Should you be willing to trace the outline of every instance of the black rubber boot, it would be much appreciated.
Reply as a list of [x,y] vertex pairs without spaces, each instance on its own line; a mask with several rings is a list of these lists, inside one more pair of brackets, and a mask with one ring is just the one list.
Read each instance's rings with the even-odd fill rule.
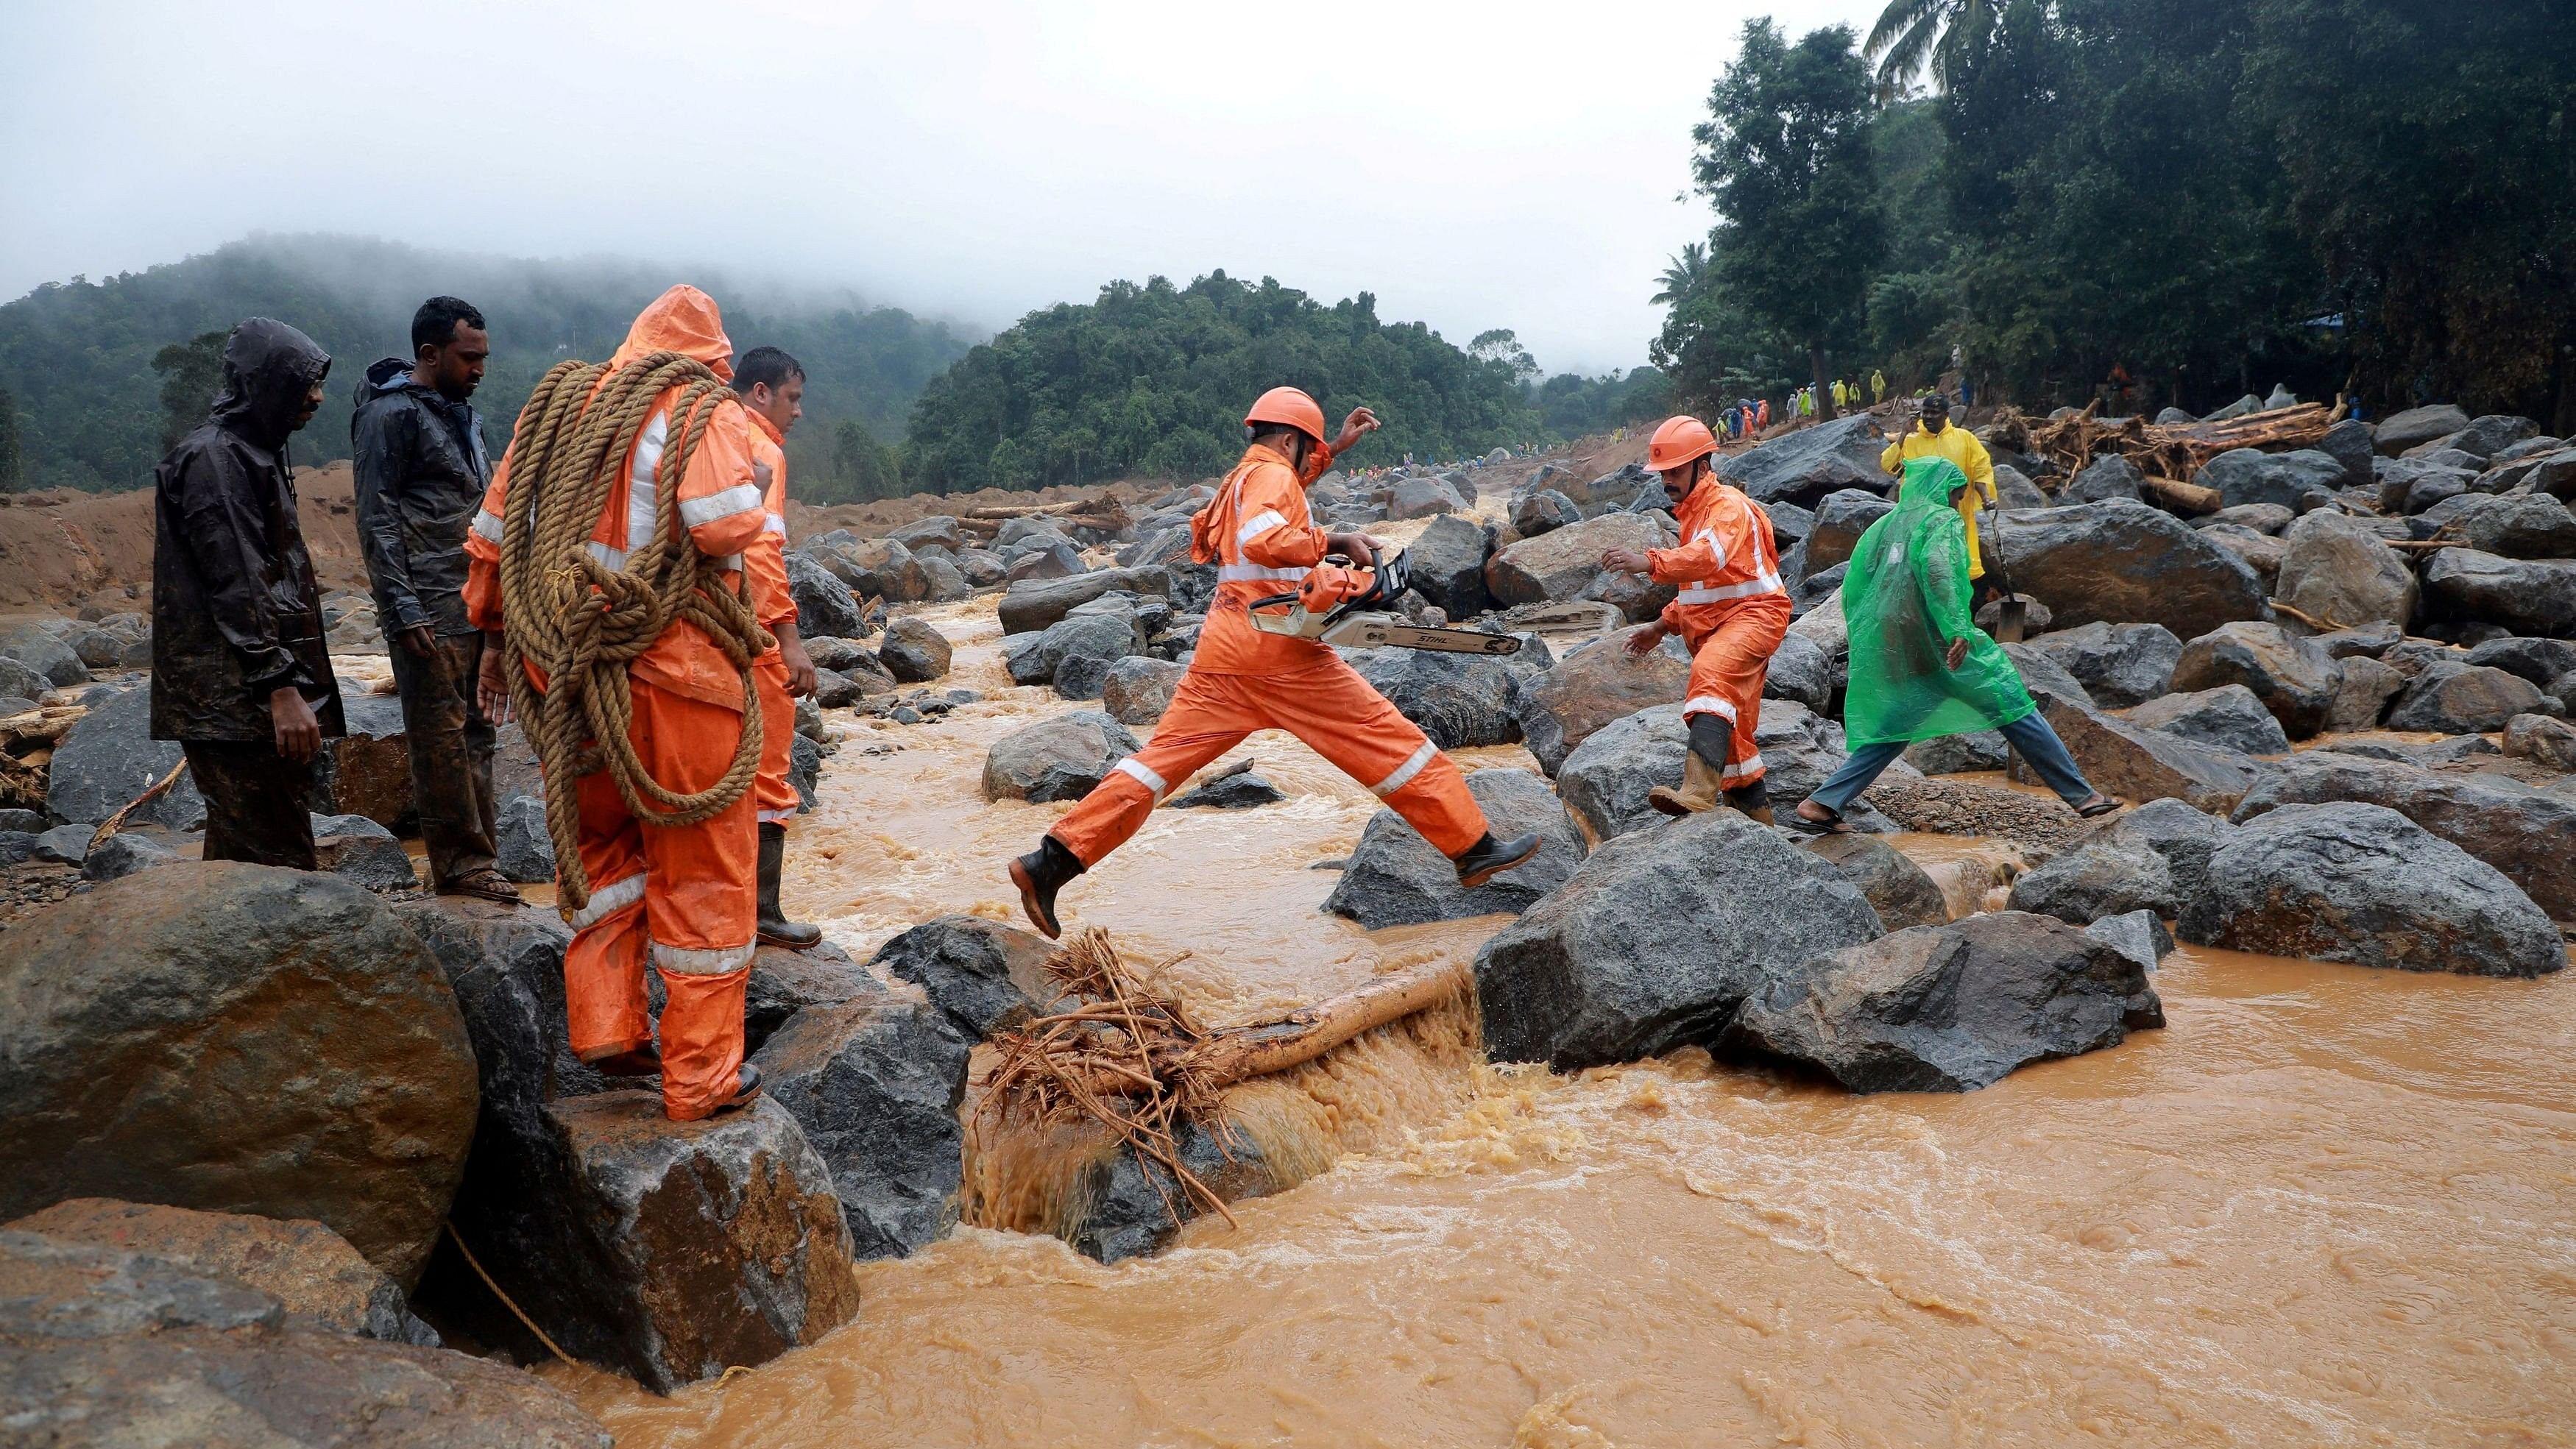
[[736,1093],[716,1106],[709,1115],[715,1115],[748,1107],[761,1095],[764,1083],[762,1069],[746,1061],[738,1068]]
[[764,821],[758,825],[757,938],[763,943],[801,950],[811,948],[822,940],[820,927],[785,920],[779,898],[785,836],[784,824]]
[[1726,790],[1723,795],[1725,804],[1760,824],[1769,825],[1775,823],[1765,780],[1756,780],[1750,784],[1736,789]]
[[1452,860],[1462,887],[1473,889],[1486,883],[1495,875],[1523,864],[1538,853],[1541,845],[1540,837],[1534,833],[1499,841],[1488,830],[1474,846]]
[[1081,862],[1052,835],[1046,835],[1035,850],[1013,860],[1008,872],[1019,890],[1024,912],[1035,927],[1050,940],[1061,935],[1055,907],[1056,895],[1063,885],[1086,871]]

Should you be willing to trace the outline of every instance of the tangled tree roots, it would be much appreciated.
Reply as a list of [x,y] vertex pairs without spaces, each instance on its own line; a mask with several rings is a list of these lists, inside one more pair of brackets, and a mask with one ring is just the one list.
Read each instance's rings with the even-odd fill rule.
[[[1087,1118],[1105,1125],[1145,1161],[1163,1170],[1198,1207],[1232,1219],[1221,1197],[1180,1162],[1179,1139],[1185,1124],[1197,1122],[1224,1153],[1232,1136],[1219,1110],[1222,1090],[1236,1083],[1303,1064],[1366,1031],[1455,998],[1470,989],[1472,978],[1462,963],[1395,975],[1274,1020],[1211,1031],[1194,1024],[1180,1004],[1149,989],[1102,929],[1092,927],[1054,955],[1047,967],[1064,992],[1061,1010],[994,1037],[999,1056],[978,1114],[992,1125],[1014,1118],[1044,1124]],[[1182,1214],[1157,1179],[1166,1208],[1177,1222]],[[1153,967],[1154,975],[1183,957]]]

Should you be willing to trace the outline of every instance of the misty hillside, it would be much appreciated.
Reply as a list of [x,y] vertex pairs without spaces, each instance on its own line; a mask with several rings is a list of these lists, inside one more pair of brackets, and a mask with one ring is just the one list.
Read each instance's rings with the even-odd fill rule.
[[716,295],[737,346],[785,346],[809,368],[808,418],[790,441],[791,462],[809,479],[826,477],[836,425],[856,420],[878,435],[899,436],[914,397],[976,340],[948,326],[842,294],[791,292],[770,284],[733,284],[706,269],[661,267],[628,261],[536,261],[439,253],[361,237],[256,236],[183,261],[99,281],[49,284],[0,307],[0,389],[14,404],[23,486],[112,490],[143,486],[164,448],[163,376],[151,366],[156,353],[255,314],[277,317],[310,333],[334,358],[324,411],[295,443],[299,464],[347,457],[351,391],[366,366],[382,356],[407,354],[409,317],[423,297],[446,292],[473,302],[488,319],[495,356],[476,402],[497,453],[529,389],[548,367],[565,357],[606,358],[642,305],[674,282],[689,281]]

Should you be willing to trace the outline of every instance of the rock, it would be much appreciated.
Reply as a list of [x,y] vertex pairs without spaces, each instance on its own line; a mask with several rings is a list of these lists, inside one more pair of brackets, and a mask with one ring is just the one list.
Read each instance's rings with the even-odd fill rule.
[[1895,507],[1877,492],[1860,489],[1847,489],[1826,496],[1816,504],[1814,525],[1806,540],[1806,568],[1812,575],[1847,561],[1863,532]]
[[[851,1240],[826,1167],[781,1102],[766,1095],[747,1108],[689,1124],[666,1120],[657,1093],[613,1091],[549,1102],[544,1111],[565,1165],[560,1204],[550,1205],[564,1238],[551,1258],[535,1267],[553,1291],[524,1307],[571,1353],[627,1373],[661,1394],[814,1341],[858,1312]],[[573,1309],[550,1324],[548,1309]]]
[[2043,693],[2052,694],[2092,709],[2096,704],[2088,688],[2067,671],[2055,656],[2041,649],[2036,642],[2000,645],[2028,689],[2035,697]]
[[2263,503],[2279,504],[2302,514],[2331,499],[2345,483],[2344,464],[2332,455],[2311,448],[2273,455],[2249,448],[2239,448],[2213,456],[2201,467],[2195,481],[2219,492],[2223,506]]
[[2419,445],[2454,434],[2467,427],[2470,420],[2464,411],[2453,405],[2440,404],[2401,411],[2379,422],[2375,427],[2373,442],[2376,452],[2383,457],[2396,457]]
[[331,876],[227,862],[181,863],[104,885],[36,914],[0,936],[0,1216],[15,1216],[69,1196],[102,1196],[324,1221],[399,1283],[416,1280],[461,1174],[476,1115],[475,1060],[457,1004],[437,963],[377,898]]
[[1372,929],[1499,913],[1518,914],[1571,878],[1586,851],[1561,804],[1542,778],[1523,769],[1479,769],[1465,778],[1498,839],[1534,831],[1541,839],[1540,853],[1530,861],[1471,891],[1459,886],[1454,865],[1391,809],[1380,809],[1371,819],[1322,909]]
[[1489,940],[1476,957],[1475,971],[1486,1050],[1496,1060],[1544,1061],[1561,1070],[1648,1057],[1683,1045],[1714,1043],[1747,997],[1813,955],[1876,939],[1883,928],[1865,897],[1835,867],[1732,811],[1706,812],[1621,836],[1597,848],[1566,882]]
[[344,736],[324,739],[315,764],[314,808],[319,814],[364,816],[391,831],[411,829],[417,822],[412,793],[407,727],[398,698],[389,695],[343,694]]
[[2116,499],[2141,500],[2143,488],[2143,472],[2124,456],[2114,453],[2100,456],[2075,475],[2059,493],[2058,502],[2071,505]]
[[2084,927],[2084,935],[2114,947],[2144,970],[2153,971],[2173,946],[2173,939],[2164,922],[2151,911],[2144,909],[2098,920]]
[[1089,792],[1119,760],[1135,752],[1139,743],[1119,722],[1098,711],[1074,711],[1050,717],[1004,736],[991,746],[983,773],[982,790],[987,801],[1014,798],[1037,802],[1078,799]]
[[39,833],[31,850],[33,858],[41,861],[79,866],[83,864],[94,827],[84,824],[66,824]]
[[2205,532],[2209,528],[2231,526],[2243,528],[2260,535],[2279,536],[2285,532],[2297,516],[2291,509],[2277,504],[2245,504],[2221,509],[2216,513],[2195,522],[2192,526]]
[[1911,743],[1900,758],[1924,775],[1935,775],[2004,770],[2008,764],[2009,746],[2000,732],[1988,730],[1956,735],[1939,736]]
[[1833,662],[1820,647],[1803,635],[1786,634],[1767,665],[1763,692],[1764,698],[1792,700],[1821,715],[1829,709],[1836,684]]
[[1996,493],[2001,507],[2009,509],[2032,509],[2050,507],[2053,502],[2022,470],[1997,461],[1993,468]]
[[2003,526],[1980,530],[1990,569],[2000,560],[2018,590],[2047,603],[2060,629],[2096,622],[2154,621],[2187,640],[2231,621],[2265,618],[2268,612],[2259,578],[2244,561],[2170,516],[2143,504],[2117,500],[2004,515]]
[[1139,595],[1169,596],[1173,589],[1171,572],[1159,566],[1103,569],[1068,578],[1015,582],[1001,600],[998,611],[1006,635],[1041,631],[1065,617],[1072,609],[1117,589]]
[[286,1220],[87,1197],[65,1200],[6,1225],[7,1230],[140,1255],[207,1278],[238,1284],[278,1300],[281,1326],[437,1347],[439,1335],[411,1314],[402,1290],[328,1227],[314,1220]]
[[363,815],[316,815],[310,820],[319,867],[367,890],[413,890],[421,884],[399,839],[390,830]]
[[2286,556],[2286,545],[2280,538],[2262,535],[2233,525],[2200,528],[2201,536],[2242,561],[2253,570],[2267,592],[2276,587],[2279,570]]
[[542,797],[518,796],[498,808],[496,836],[498,870],[508,879],[522,884],[552,882],[556,873],[556,860]]
[[1601,578],[1600,557],[1611,548],[1643,550],[1669,546],[1673,539],[1663,524],[1649,515],[1610,513],[1511,544],[1496,552],[1486,565],[1486,585],[1493,598],[1502,606],[1581,599]]
[[2547,639],[2512,637],[2487,641],[2470,650],[2462,662],[2472,666],[2500,668],[2540,686],[2545,693],[2559,693],[2549,685],[2576,669],[2576,643]]
[[1467,505],[1448,485],[1436,478],[1404,477],[1395,481],[1387,506],[1387,517],[1392,521],[1455,514]]
[[1104,709],[1113,718],[1127,725],[1150,725],[1162,716],[1187,669],[1181,664],[1140,655],[1121,658],[1110,664],[1103,678],[1101,697]]
[[2539,430],[2531,419],[2505,415],[2486,415],[2474,419],[2451,434],[2416,445],[2409,452],[2444,450],[2461,452],[2482,462],[2513,445],[2535,436]]
[[59,689],[89,683],[92,676],[76,652],[60,638],[38,625],[29,623],[0,636],[0,656],[16,661]]
[[864,633],[860,604],[848,585],[803,550],[788,550],[785,556],[790,595],[797,607],[797,628],[801,638],[854,637]]
[[1014,556],[1005,577],[1012,582],[1056,580],[1080,576],[1089,570],[1078,549],[1068,541],[1050,538],[1042,544],[1038,538],[1032,538],[1011,551]]
[[860,577],[848,580],[853,590],[864,596],[872,596],[890,603],[913,603],[928,600],[932,584],[924,563],[913,556],[907,544],[893,539],[857,540],[848,550],[862,572]]
[[2356,419],[2344,418],[2333,423],[2317,446],[2317,450],[2335,458],[2344,468],[2344,486],[2366,488],[2373,486],[2375,479],[2373,467],[2374,450],[2373,431],[2369,424]]
[[1811,508],[1829,494],[1847,488],[1886,490],[1892,480],[1877,467],[1887,437],[1875,418],[1863,412],[1795,431],[1784,437],[1720,460],[1718,475],[1764,505],[1780,500]]
[[[120,832],[86,852],[81,862],[82,878],[94,882],[114,880],[181,859],[174,851],[142,834],[131,832]],[[86,832],[93,827],[78,827]]]
[[[14,659],[0,655],[0,694],[27,701],[27,708],[34,708],[38,700],[52,689],[51,681],[43,675]],[[25,712],[12,709],[9,713]]]
[[819,707],[840,708],[856,704],[863,697],[893,693],[899,685],[875,654],[862,650],[843,665],[827,670],[818,669],[818,673],[829,673],[833,678],[820,680],[814,697]]
[[2252,755],[2286,754],[2291,745],[2280,723],[2248,688],[2240,684],[2229,684],[2216,689],[2164,695],[2125,712],[2131,723],[2218,749]]
[[2051,916],[2078,926],[2144,909],[2159,918],[2176,914],[2181,904],[2178,888],[2163,855],[2144,844],[2134,844],[2097,835],[2016,878],[2008,900],[2009,909]]
[[2023,1065],[2118,1045],[2130,1031],[2164,1026],[2162,1006],[2141,965],[2116,947],[2047,916],[2006,912],[1974,916],[1949,925],[1914,928],[1809,960],[1767,982],[1746,1004],[1735,1028],[1738,1046],[1822,1073],[1853,1092],[1976,1090]]
[[2576,448],[2562,448],[2537,459],[2524,471],[2517,487],[2526,492],[2551,496],[2564,503],[2576,505]]
[[2115,625],[2097,622],[2040,635],[2029,645],[2058,664],[2083,685],[2091,700],[2115,708],[2139,704],[2167,693],[2183,647],[2181,641],[2159,624]]
[[986,549],[968,548],[959,552],[954,565],[968,586],[979,589],[1003,582],[1007,576],[1008,566],[996,553]]
[[2199,417],[2177,407],[2168,406],[2159,412],[2154,421],[2158,426],[2187,425],[2200,421]]
[[[2135,803],[2167,798],[2181,799],[2196,808],[2213,811],[2231,810],[2254,786],[2259,774],[2248,757],[2199,745],[2172,734],[2142,727],[2051,694],[2039,699],[2041,711],[2095,788]],[[2016,760],[2017,773],[2028,768]]]
[[2244,826],[2212,858],[2209,891],[2186,904],[2179,928],[2184,940],[2228,949],[2411,970],[2528,977],[2562,969],[2567,955],[2549,918],[2501,872],[2390,809],[2366,802],[2274,808]]
[[1848,833],[1810,837],[1798,842],[1803,849],[1831,863],[1846,880],[1860,889],[1888,930],[1945,923],[1951,918],[1947,901],[1939,886],[1910,858],[1870,834]]
[[[1141,652],[1141,642],[1133,618],[1104,614],[1071,614],[1050,627],[1029,644],[1006,656],[1006,667],[1015,683],[1055,682],[1069,660],[1087,660],[1090,669],[1077,668],[1077,676],[1087,676],[1094,698],[1105,683],[1107,670],[1115,661]],[[1084,681],[1080,677],[1073,681],[1078,689]]]
[[2462,470],[2436,466],[2419,460],[2377,459],[2373,466],[2379,510],[2386,515],[2421,515],[2467,492],[2475,476]]
[[2346,628],[2378,622],[2403,626],[2414,615],[2419,588],[2413,571],[2379,536],[2357,520],[2329,509],[2308,513],[2289,528],[2275,589],[2277,600],[2308,615]]
[[1465,619],[1491,608],[1493,601],[1484,581],[1485,562],[1495,548],[1491,527],[1453,516],[1438,518],[1404,550],[1413,589],[1444,610],[1450,619]]
[[927,621],[916,617],[900,617],[889,622],[878,656],[887,673],[898,683],[927,683],[945,676],[951,667],[952,647],[944,635]]
[[2312,641],[2292,635],[2279,625],[2237,621],[2195,638],[2185,646],[2172,674],[2172,688],[2191,693],[2242,683],[2276,716],[2291,739],[2307,739],[2323,730],[2334,701],[2339,674],[2337,663]]
[[972,916],[947,914],[892,937],[877,953],[873,965],[892,977],[921,986],[926,995],[968,1041],[981,1041],[993,1032],[1026,1024],[1037,1005],[1054,1001],[1060,993],[1045,967],[1056,947],[1032,932]]
[[1582,513],[1569,497],[1554,488],[1519,494],[1512,501],[1509,517],[1514,530],[1521,538],[1531,538],[1580,521]]
[[2513,717],[2535,711],[2542,701],[2541,691],[2527,680],[2499,669],[2446,663],[2428,666],[2408,683],[2387,717],[2388,729],[2436,731],[2445,735],[2500,730]]
[[2390,701],[2399,694],[2407,682],[2407,676],[2379,659],[2356,655],[2340,662],[2336,695],[2328,713],[2326,728],[2330,731],[2358,731],[2378,728]]
[[1526,745],[1551,778],[1559,771],[1568,755],[1605,725],[1657,704],[1677,704],[1684,698],[1690,662],[1678,639],[1670,636],[1643,657],[1627,653],[1621,634],[1613,634],[1574,651],[1525,685],[1519,703],[1519,718]]
[[2576,637],[2576,562],[2515,560],[2463,547],[2436,551],[2422,574],[2428,602],[2457,617],[2494,622],[2514,633],[2562,638]]
[[1520,676],[1502,657],[1392,648],[1349,650],[1345,657],[1364,679],[1444,750],[1520,742]]
[[[1678,703],[1642,709],[1597,729],[1564,759],[1556,781],[1568,814],[1595,849],[1603,841],[1664,819],[1645,802],[1648,792],[1657,785],[1678,785],[1683,775],[1688,735]],[[1775,811],[1805,798],[1844,758],[1839,728],[1789,700],[1765,703],[1756,730],[1756,743],[1766,762],[1766,784]]]
[[916,550],[925,545],[936,545],[955,552],[967,547],[964,533],[958,519],[947,515],[932,515],[890,530],[886,536],[892,541],[903,544],[908,549]]
[[1173,808],[1199,808],[1236,809],[1255,808],[1284,801],[1288,797],[1259,772],[1244,770],[1221,776],[1167,802]]
[[2576,772],[2576,727],[2560,719],[2526,713],[2514,717],[2504,725],[2501,744],[2504,755],[2530,760],[2560,772]]
[[2477,551],[2508,558],[2540,560],[2576,558],[2576,518],[2560,500],[2540,492],[2498,495],[2464,494],[2425,512],[2423,520],[2434,523],[2442,538],[2457,540]]
[[2261,400],[2255,394],[2247,393],[2234,402],[2206,416],[2202,421],[2223,421],[2263,410]]
[[2350,753],[2318,750],[2295,755],[2245,796],[2231,817],[2241,824],[2286,806],[2355,801],[2388,807],[2501,871],[2553,918],[2576,922],[2576,856],[2566,846],[2576,835],[2576,799],[2510,786],[2492,777],[2435,773],[2411,764],[2384,761]]
[[856,1258],[905,1257],[943,1235],[953,1218],[955,1197],[962,1179],[963,1132],[958,1111],[965,1089],[971,1041],[933,1004],[880,998],[798,1011],[759,1051],[755,1060],[768,1078],[767,1094],[794,1117],[807,1142],[829,1170]]
[[[94,824],[105,820],[171,772],[183,756],[179,743],[150,739],[150,692],[148,682],[93,703],[57,744],[48,771],[45,804],[47,814],[69,822]],[[205,805],[191,775],[183,775],[165,796],[128,817],[129,823],[152,823],[180,832],[203,828]]]

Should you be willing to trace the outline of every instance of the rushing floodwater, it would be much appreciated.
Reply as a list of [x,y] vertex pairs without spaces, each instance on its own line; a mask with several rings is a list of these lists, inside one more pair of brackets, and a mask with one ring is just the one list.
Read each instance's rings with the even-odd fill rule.
[[[628,1446],[1075,1445],[2507,1445],[2576,1443],[2575,984],[2432,977],[2184,950],[2159,973],[2170,1027],[2087,1057],[2031,1067],[1973,1095],[1864,1097],[1712,1064],[1699,1054],[1568,1077],[1482,1067],[1455,1012],[1388,1030],[1232,1099],[1268,1151],[1316,1174],[1292,1190],[1192,1224],[1166,1254],[1103,1269],[1048,1238],[965,1228],[912,1259],[862,1269],[862,1317],[809,1350],[663,1400],[607,1375],[553,1370]],[[1209,1020],[1240,1019],[1333,993],[1382,970],[1473,951],[1498,918],[1368,934],[1316,910],[1335,877],[1307,866],[1348,852],[1376,802],[1285,736],[1261,735],[1240,749],[1296,799],[1255,812],[1169,811],[1064,897],[1073,922],[1107,925],[1136,957],[1188,955],[1166,977]],[[933,616],[961,645],[956,679],[989,695],[944,723],[853,734],[791,844],[788,903],[861,957],[896,930],[948,910],[1017,917],[999,871],[1063,806],[983,805],[975,790],[986,743],[1058,704],[1001,679],[990,612],[959,607]],[[1906,837],[1958,905],[1985,905],[1996,844]],[[1530,765],[1516,749],[1467,752],[1474,765]]]

